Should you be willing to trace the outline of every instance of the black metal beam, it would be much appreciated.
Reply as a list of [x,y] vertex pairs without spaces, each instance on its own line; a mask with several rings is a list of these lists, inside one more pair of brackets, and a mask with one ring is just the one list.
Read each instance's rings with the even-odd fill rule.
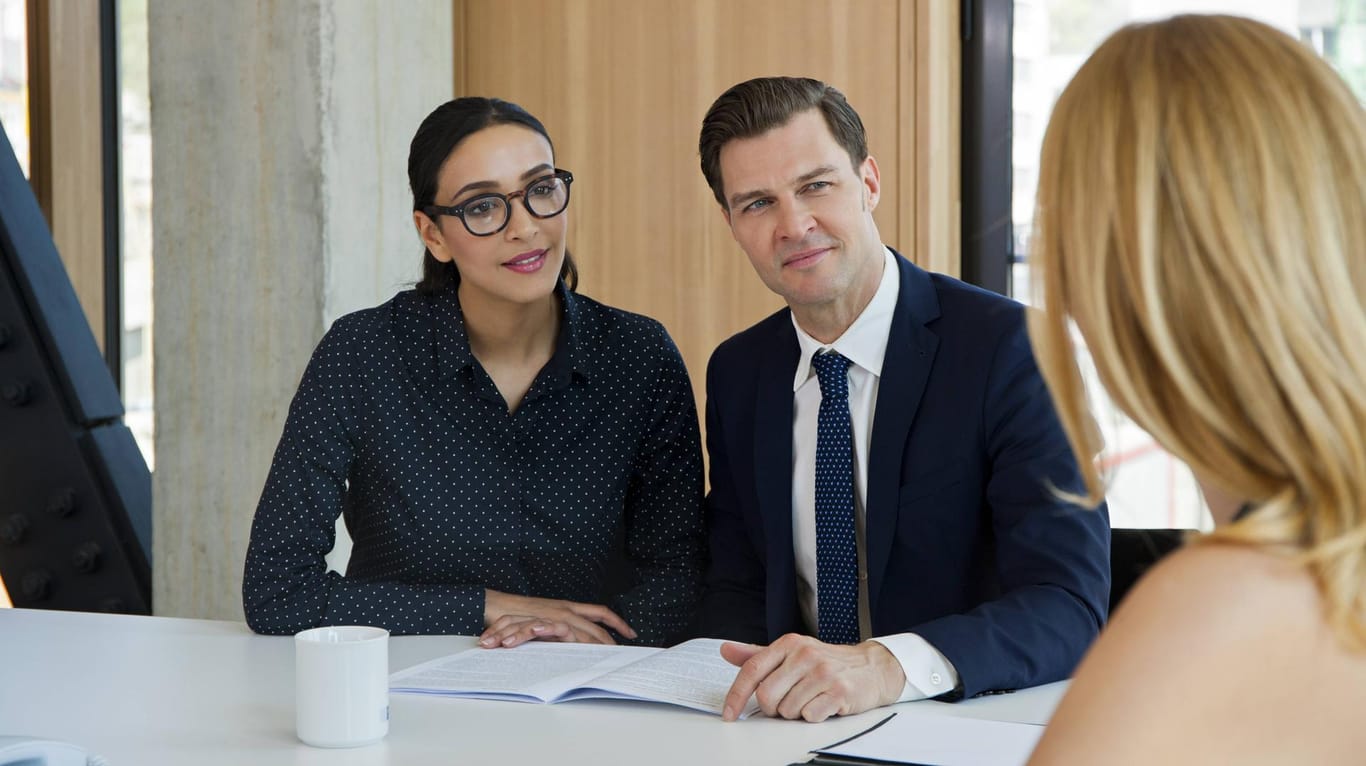
[[21,607],[148,613],[151,608],[151,476],[130,431],[120,422],[124,411],[111,375],[65,271],[44,218],[5,135],[0,128],[0,571],[14,604]]

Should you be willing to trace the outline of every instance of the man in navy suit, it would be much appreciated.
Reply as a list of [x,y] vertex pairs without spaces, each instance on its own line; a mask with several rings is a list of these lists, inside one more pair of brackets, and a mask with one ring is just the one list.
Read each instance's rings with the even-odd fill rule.
[[1080,490],[1076,464],[1032,357],[1021,304],[945,276],[923,272],[883,244],[872,215],[881,192],[879,167],[867,151],[862,121],[838,91],[814,79],[761,78],[736,85],[715,101],[704,120],[700,140],[701,166],[735,238],[766,285],[789,306],[725,342],[714,353],[708,366],[706,420],[711,475],[708,503],[712,560],[699,620],[703,634],[752,643],[723,645],[722,654],[741,669],[727,699],[725,718],[731,721],[753,693],[767,715],[814,721],[924,696],[950,699],[1059,680],[1068,676],[1105,621],[1109,588],[1109,531],[1107,510],[1079,508],[1062,500],[1058,491]]

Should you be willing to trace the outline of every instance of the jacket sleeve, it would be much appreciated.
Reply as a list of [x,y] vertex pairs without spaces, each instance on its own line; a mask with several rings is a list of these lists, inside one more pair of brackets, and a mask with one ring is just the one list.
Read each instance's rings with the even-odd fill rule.
[[707,376],[706,433],[711,487],[705,500],[710,554],[710,562],[697,629],[698,635],[764,644],[768,642],[766,623],[766,585],[765,568],[746,527],[729,454],[737,424],[727,420],[723,413],[726,398],[736,396],[735,387],[726,385],[726,364],[719,359],[723,352],[719,351],[710,360]]
[[1000,596],[963,614],[947,616],[910,628],[940,650],[960,673],[961,695],[970,697],[986,690],[1020,688],[1063,679],[1071,673],[1107,618],[1110,579],[1108,514],[1105,505],[1090,510],[1063,501],[1056,490],[1079,491],[1081,482],[1076,464],[1032,355],[1022,322],[998,344],[983,404],[989,478],[985,487],[996,551],[995,565],[1002,587]]

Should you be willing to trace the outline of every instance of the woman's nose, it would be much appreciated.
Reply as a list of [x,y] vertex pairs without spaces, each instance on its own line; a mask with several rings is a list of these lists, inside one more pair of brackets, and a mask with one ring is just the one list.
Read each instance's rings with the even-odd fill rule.
[[510,220],[504,231],[505,237],[509,239],[526,239],[533,235],[538,225],[536,219],[529,211],[521,198],[509,197],[508,203],[510,208]]

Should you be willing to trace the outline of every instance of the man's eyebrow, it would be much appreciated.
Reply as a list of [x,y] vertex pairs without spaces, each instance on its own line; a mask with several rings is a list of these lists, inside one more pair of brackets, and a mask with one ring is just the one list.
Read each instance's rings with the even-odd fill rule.
[[821,176],[836,172],[836,167],[826,165],[816,168],[798,177],[795,181],[795,185],[800,185],[813,180]]
[[[755,199],[769,195],[768,189],[761,189],[734,194],[729,199],[729,206],[733,209]],[[830,174],[836,171],[835,166],[824,165],[804,173],[793,180],[792,185],[799,186],[822,176]]]
[[736,194],[731,196],[729,200],[729,208],[734,209],[752,200],[767,196],[768,190],[759,189]]
[[[497,182],[490,180],[481,180],[464,185],[456,193],[451,196],[452,201],[459,199],[469,191],[482,190],[496,190],[500,187]],[[554,168],[550,164],[540,163],[521,174],[520,180],[529,180],[553,172]]]

